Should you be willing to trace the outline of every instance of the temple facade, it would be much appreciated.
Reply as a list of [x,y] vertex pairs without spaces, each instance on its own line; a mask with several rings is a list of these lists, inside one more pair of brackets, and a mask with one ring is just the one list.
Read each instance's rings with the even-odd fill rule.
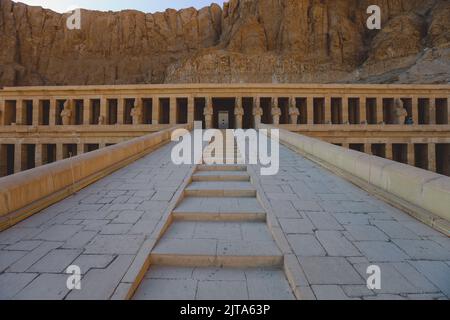
[[235,84],[190,84],[184,85],[65,86],[57,87],[13,87],[0,89],[0,176],[5,176],[117,143],[178,124],[202,121],[204,128],[256,128],[261,123],[278,125],[283,128],[327,141],[334,144],[415,166],[446,175],[450,175],[450,85],[391,85]]

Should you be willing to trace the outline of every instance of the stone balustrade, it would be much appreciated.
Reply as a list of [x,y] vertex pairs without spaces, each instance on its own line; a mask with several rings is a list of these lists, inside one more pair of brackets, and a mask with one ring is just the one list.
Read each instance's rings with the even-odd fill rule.
[[173,131],[177,128],[192,128],[188,125],[179,125],[164,130],[127,141],[102,149],[46,165],[0,179],[0,230],[7,228],[42,209],[80,189],[98,179],[146,154],[163,143],[169,142]]
[[[346,176],[355,177],[368,186],[374,186],[380,190],[395,203],[400,204],[417,217],[427,223],[436,227],[447,234],[450,234],[450,178],[445,176],[389,160],[336,146],[323,141],[308,137],[279,128],[280,141],[294,148],[326,165],[330,165],[332,169],[342,170]],[[276,127],[262,124],[259,129],[270,129]]]

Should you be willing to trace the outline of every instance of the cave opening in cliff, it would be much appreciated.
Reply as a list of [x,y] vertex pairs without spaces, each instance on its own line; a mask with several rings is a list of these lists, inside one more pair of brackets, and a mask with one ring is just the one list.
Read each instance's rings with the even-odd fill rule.
[[263,111],[263,114],[261,119],[262,123],[267,124],[272,124],[273,122],[272,113],[271,115],[272,102],[272,98],[269,98],[263,97],[261,98],[260,99],[260,105]]
[[204,107],[205,109],[206,102],[205,98],[194,98],[194,121],[201,122],[202,122],[202,128],[205,128]]
[[242,123],[242,128],[244,129],[248,129],[253,128],[254,124],[253,123],[253,106],[254,102],[253,98],[242,98],[242,105],[244,112]]
[[235,98],[212,98],[213,106],[213,128],[219,128],[219,119],[222,124],[221,128],[234,129],[235,127],[234,111],[236,100]]

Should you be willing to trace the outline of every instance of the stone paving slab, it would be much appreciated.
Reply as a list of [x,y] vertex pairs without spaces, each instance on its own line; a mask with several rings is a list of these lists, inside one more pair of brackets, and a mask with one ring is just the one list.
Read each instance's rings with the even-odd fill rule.
[[[130,267],[144,241],[155,236],[154,232],[175,193],[183,180],[188,178],[192,166],[176,166],[170,161],[171,143],[90,185],[71,196],[47,208],[12,227],[0,233],[0,297],[6,299],[111,299],[117,290],[124,290],[124,285],[120,286],[120,282]],[[71,264],[80,266],[82,274],[82,290],[68,290],[65,284],[69,275],[65,273],[66,268]]]
[[193,268],[173,267],[151,266],[143,281],[134,296],[136,300],[162,299],[179,300],[189,299],[206,300],[214,300],[218,299],[231,300],[241,299],[244,300],[252,299],[271,300],[284,299],[289,300],[294,298],[292,291],[282,270],[274,268]]
[[[336,176],[309,160],[281,145],[280,152],[280,169],[278,175],[265,177],[257,177],[267,206],[274,215],[272,223],[280,226],[287,240],[288,250],[292,251],[297,259],[307,282],[298,287],[301,296],[313,295],[317,299],[449,299],[450,283],[449,255],[450,251],[450,241],[447,237],[403,212],[378,199],[340,177]],[[368,265],[378,265],[381,269],[382,290],[368,290],[366,284],[368,274],[366,273]],[[259,172],[259,167],[255,166],[254,172]]]

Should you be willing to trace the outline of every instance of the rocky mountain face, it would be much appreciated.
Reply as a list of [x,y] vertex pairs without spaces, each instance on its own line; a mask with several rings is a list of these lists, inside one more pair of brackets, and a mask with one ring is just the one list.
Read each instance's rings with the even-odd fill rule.
[[[169,9],[162,13],[148,14],[136,11],[104,12],[81,10],[81,30],[69,30],[66,26],[67,15],[6,0],[0,0],[0,86],[29,85],[119,84],[140,83],[176,83],[261,82],[282,83],[303,82],[450,83],[450,1],[446,0],[231,0],[222,7],[215,4],[200,10],[190,8],[178,11]],[[374,3],[382,8],[382,30],[370,30],[366,27],[367,7]]]

